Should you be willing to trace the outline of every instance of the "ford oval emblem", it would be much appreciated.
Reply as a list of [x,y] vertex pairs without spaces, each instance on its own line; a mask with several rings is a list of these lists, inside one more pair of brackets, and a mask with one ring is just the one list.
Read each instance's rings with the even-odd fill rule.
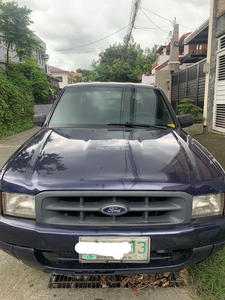
[[128,212],[128,208],[126,206],[117,204],[113,204],[111,205],[107,205],[102,207],[101,210],[102,213],[109,216],[119,216],[124,214]]

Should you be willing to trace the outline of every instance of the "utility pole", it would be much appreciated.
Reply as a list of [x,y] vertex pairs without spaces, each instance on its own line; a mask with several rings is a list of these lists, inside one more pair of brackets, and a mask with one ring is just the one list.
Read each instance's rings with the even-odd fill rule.
[[174,19],[173,35],[170,44],[170,51],[169,64],[168,66],[170,71],[174,72],[178,72],[179,70],[179,33],[179,24],[176,23],[176,19]]
[[179,70],[179,64],[180,66],[179,57],[179,26],[176,22],[176,18],[174,18],[173,27],[173,32],[172,37],[170,43],[170,52],[168,68],[169,72],[168,89],[169,90],[168,97],[168,98],[171,103],[171,99],[172,95],[171,96],[172,85],[173,73],[177,73]]
[[128,46],[132,35],[132,31],[134,27],[137,16],[141,3],[142,0],[135,0],[135,2],[133,1],[132,5],[133,7],[131,12],[131,16],[129,25],[127,33],[124,39],[124,45],[123,54],[122,54],[120,67],[118,73],[118,80],[123,69],[124,64],[126,57]]

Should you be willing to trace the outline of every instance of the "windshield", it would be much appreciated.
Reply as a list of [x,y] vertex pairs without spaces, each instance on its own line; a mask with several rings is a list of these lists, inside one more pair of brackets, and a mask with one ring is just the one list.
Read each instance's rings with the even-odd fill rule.
[[74,86],[66,89],[58,103],[52,116],[49,125],[54,127],[57,126],[67,126],[88,125],[102,125],[119,124],[133,124],[158,125],[169,126],[174,123],[170,113],[160,92],[154,89],[141,87],[137,88],[86,86],[78,87]]

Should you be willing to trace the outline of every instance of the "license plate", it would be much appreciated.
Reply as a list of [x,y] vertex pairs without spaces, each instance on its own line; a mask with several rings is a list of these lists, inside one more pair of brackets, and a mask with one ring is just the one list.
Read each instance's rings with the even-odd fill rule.
[[109,262],[118,263],[148,263],[150,260],[150,237],[79,237],[79,242],[98,243],[120,243],[127,242],[131,245],[131,249],[129,253],[125,253],[121,259],[117,260],[112,256],[108,256],[96,254],[92,254],[88,253],[89,254],[81,253],[79,255],[79,262],[84,263],[86,262],[91,263],[105,263]]

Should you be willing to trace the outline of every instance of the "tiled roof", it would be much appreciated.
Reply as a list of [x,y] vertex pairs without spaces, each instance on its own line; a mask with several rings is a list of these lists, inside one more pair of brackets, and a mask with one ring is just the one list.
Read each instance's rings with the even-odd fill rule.
[[68,71],[61,69],[51,66],[49,66],[50,70],[50,73],[69,73],[69,71]]
[[72,72],[72,74],[75,78],[76,77],[82,76],[82,73],[76,72]]

